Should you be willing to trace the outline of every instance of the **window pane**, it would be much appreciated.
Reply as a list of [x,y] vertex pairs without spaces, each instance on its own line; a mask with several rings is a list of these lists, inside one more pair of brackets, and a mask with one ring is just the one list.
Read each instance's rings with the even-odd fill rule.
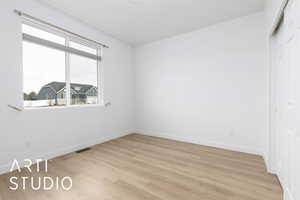
[[93,48],[77,43],[72,41],[70,41],[70,47],[75,48],[82,51],[96,55],[97,54],[97,50]]
[[95,104],[98,102],[97,75],[97,61],[87,58],[74,55],[70,54],[70,68],[71,90],[71,104]]
[[57,106],[66,105],[65,84],[65,53],[53,49],[23,41],[23,80],[24,102],[24,107],[34,107]]
[[54,34],[38,29],[31,26],[29,26],[25,24],[23,24],[22,27],[23,33],[24,33],[47,40],[63,45],[65,45],[65,40],[64,38]]

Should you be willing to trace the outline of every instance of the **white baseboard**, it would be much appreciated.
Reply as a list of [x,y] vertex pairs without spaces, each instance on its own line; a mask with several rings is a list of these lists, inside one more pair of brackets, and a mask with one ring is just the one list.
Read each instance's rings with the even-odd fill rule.
[[283,178],[279,175],[277,175],[280,183],[283,189],[283,200],[296,200],[296,198],[294,198],[291,192],[282,179]]
[[284,198],[284,200],[296,200],[293,196],[289,189],[287,188],[289,187],[284,187],[283,185],[284,190],[283,188],[284,192],[284,196],[283,194]]
[[[52,152],[44,153],[34,156],[18,159],[18,163],[20,167],[24,167],[25,166],[24,159],[29,159],[33,161],[40,159],[47,160],[51,159],[68,154],[79,150],[109,141],[120,137],[125,136],[135,132],[132,130],[127,130],[120,133],[118,134],[114,134],[96,139],[86,142],[72,146],[68,147],[58,150],[56,150]],[[11,162],[0,166],[0,175],[6,173],[10,171],[13,160],[11,160]]]
[[266,167],[267,171],[269,174],[276,175],[276,171],[275,171],[274,167],[273,167],[270,165],[266,155],[265,153],[263,157]]
[[136,129],[136,131],[134,132],[141,134],[150,136],[154,136],[168,139],[180,141],[190,143],[219,148],[235,151],[252,154],[263,156],[263,149],[261,148],[246,147],[244,146],[232,144],[227,144],[219,142],[213,141],[209,141],[204,139],[192,138],[176,136],[171,134],[159,132],[152,131],[140,129]]

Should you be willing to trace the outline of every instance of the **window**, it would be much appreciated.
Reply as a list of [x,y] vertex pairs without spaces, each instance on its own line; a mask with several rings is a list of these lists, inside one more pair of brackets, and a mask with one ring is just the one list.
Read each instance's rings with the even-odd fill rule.
[[37,107],[52,107],[91,104],[101,104],[100,74],[101,70],[100,65],[101,59],[100,55],[101,47],[88,41],[84,41],[66,33],[58,31],[42,25],[25,21],[22,26],[23,34],[23,81],[24,103],[24,108]]
[[[71,105],[78,104],[95,104],[98,102],[97,87],[97,61],[89,58],[79,56],[74,54],[75,55],[70,55],[70,80],[73,85],[71,83]],[[70,41],[70,47],[76,48],[96,55],[97,53],[96,49],[93,49],[79,44],[74,42]]]

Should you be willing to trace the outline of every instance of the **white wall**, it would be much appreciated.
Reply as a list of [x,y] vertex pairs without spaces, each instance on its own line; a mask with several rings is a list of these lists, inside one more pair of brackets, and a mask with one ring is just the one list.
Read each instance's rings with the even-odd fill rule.
[[[0,51],[0,133],[0,172],[6,171],[10,166],[12,159],[37,158],[44,158],[51,157],[75,150],[88,145],[99,143],[106,140],[120,136],[132,131],[133,125],[134,79],[133,56],[133,52],[131,47],[73,19],[49,8],[43,6],[32,0],[11,0],[2,2],[0,8],[0,21],[1,33],[0,42],[1,46]],[[90,38],[103,42],[111,47],[104,52],[104,94],[106,102],[110,101],[113,105],[107,108],[99,107],[26,110],[22,112],[15,111],[8,108],[7,104],[20,106],[22,102],[22,62],[21,39],[21,25],[20,18],[13,13],[13,9],[19,9],[30,14]]]
[[266,64],[266,40],[264,14],[259,13],[241,18],[182,35],[149,44],[136,48],[136,126],[139,133],[154,135],[186,141],[236,150],[246,152],[261,154],[265,154],[268,128],[268,74]]

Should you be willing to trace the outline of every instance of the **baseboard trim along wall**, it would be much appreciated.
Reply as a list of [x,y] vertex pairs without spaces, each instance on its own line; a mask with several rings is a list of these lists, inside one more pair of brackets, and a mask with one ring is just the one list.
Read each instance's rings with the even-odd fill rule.
[[[263,156],[263,150],[260,148],[253,149],[251,148],[238,145],[230,144],[226,144],[212,141],[208,141],[204,139],[191,138],[175,136],[167,133],[163,133],[152,131],[140,129],[135,130],[126,130],[119,134],[111,134],[110,136],[102,137],[98,139],[76,145],[56,151],[49,153],[40,154],[40,155],[31,156],[31,160],[33,161],[37,159],[51,159],[71,153],[76,151],[82,149],[89,147],[109,141],[124,136],[134,133],[143,134],[143,135],[159,137],[178,141],[207,146],[225,149],[235,151],[252,154]],[[0,174],[3,174],[9,172],[13,159],[11,162],[0,166]],[[21,167],[25,165],[23,160],[26,158],[19,158],[18,161]]]
[[287,188],[289,187],[284,187],[284,200],[296,200],[293,196],[289,189]]
[[259,155],[262,156],[264,155],[263,150],[262,148],[252,148],[238,145],[232,144],[227,144],[214,141],[210,141],[203,139],[193,138],[185,137],[175,136],[169,133],[165,133],[153,131],[145,130],[141,129],[137,129],[135,132],[135,133],[151,136],[159,137],[174,140],[184,142],[201,145],[219,148],[240,152],[251,154]]
[[283,200],[296,200],[293,196],[291,192],[285,183],[282,179],[281,176],[277,175],[278,178],[281,186],[282,186],[283,194]]
[[24,159],[30,159],[33,161],[40,159],[47,160],[55,158],[61,156],[86,148],[99,144],[128,135],[134,132],[133,130],[127,130],[117,134],[111,134],[111,135],[92,140],[91,141],[65,148],[55,151],[41,154],[24,158],[12,158],[12,160],[8,163],[0,166],[0,175],[3,174],[10,172],[11,167],[12,165],[13,159],[17,159],[20,166],[20,167],[24,167],[25,166]]

